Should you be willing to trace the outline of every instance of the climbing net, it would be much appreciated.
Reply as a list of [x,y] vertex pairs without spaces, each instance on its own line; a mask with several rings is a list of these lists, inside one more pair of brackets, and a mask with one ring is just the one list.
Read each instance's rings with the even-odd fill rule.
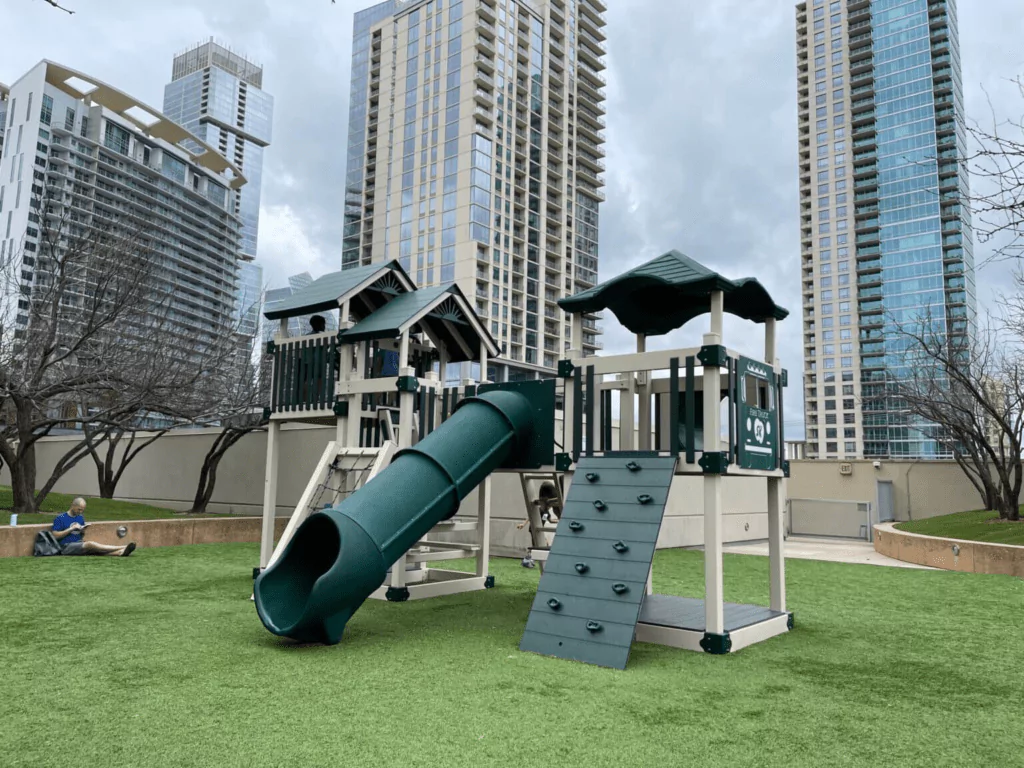
[[317,486],[306,512],[311,514],[328,507],[338,505],[366,483],[374,462],[375,454],[367,453],[364,454],[339,454],[330,465],[323,481]]

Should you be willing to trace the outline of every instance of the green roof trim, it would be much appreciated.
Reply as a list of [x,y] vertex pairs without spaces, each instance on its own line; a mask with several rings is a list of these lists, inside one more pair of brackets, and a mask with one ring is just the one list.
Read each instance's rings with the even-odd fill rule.
[[719,290],[723,292],[725,312],[759,323],[771,318],[782,320],[788,316],[788,311],[775,303],[765,288],[755,278],[728,279],[679,252],[672,250],[644,264],[579,294],[559,300],[558,305],[569,314],[593,313],[608,309],[615,315],[621,324],[633,333],[653,336],[666,334],[681,327],[691,319],[710,312],[710,293]]
[[395,280],[390,288],[385,288],[382,292],[397,293],[416,289],[413,282],[402,268],[398,261],[368,265],[326,274],[320,277],[307,287],[296,292],[286,299],[268,304],[264,312],[264,317],[270,320],[302,316],[318,312],[336,310],[342,301],[367,282],[394,273]]
[[398,296],[340,335],[341,339],[346,343],[383,338],[394,338],[399,335],[401,327],[427,307],[442,294],[448,292],[448,286],[438,287],[423,288]]
[[[439,285],[433,286],[398,295],[339,336],[341,341],[348,343],[385,338],[396,338],[409,323],[427,326],[431,334],[442,341],[448,350],[450,362],[477,360],[482,344],[488,351],[488,355],[495,359],[500,353],[500,348],[456,284]],[[467,355],[463,343],[472,354]]]

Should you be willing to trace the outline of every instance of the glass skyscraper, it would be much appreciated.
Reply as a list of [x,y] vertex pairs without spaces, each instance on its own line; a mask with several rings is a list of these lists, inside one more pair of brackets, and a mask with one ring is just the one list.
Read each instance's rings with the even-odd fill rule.
[[965,130],[955,0],[815,0],[797,5],[800,188],[807,456],[826,458],[939,458],[945,449],[929,436],[927,427],[901,408],[892,386],[914,362],[898,327],[913,328],[928,319],[933,329],[949,338],[973,334],[976,314],[972,238],[969,211],[961,202],[968,195]]
[[235,211],[242,221],[238,307],[239,315],[245,314],[242,324],[248,334],[254,332],[258,319],[258,307],[242,294],[243,290],[251,291],[256,269],[243,264],[256,259],[257,253],[263,155],[272,138],[273,97],[262,90],[263,68],[211,40],[196,45],[174,58],[172,68],[172,81],[165,86],[163,113],[232,160],[244,173],[249,182],[234,196]]
[[[354,28],[342,268],[397,258],[420,286],[457,281],[506,351],[487,376],[499,380],[551,375],[570,345],[569,325],[556,300],[597,283],[599,205],[603,200],[605,3],[599,0],[387,0],[355,15]],[[581,352],[600,349],[598,316],[585,317]]]

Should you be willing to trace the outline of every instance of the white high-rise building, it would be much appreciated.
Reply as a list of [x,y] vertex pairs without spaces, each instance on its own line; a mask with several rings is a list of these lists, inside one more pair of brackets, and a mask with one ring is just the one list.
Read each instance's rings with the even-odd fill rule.
[[[598,207],[604,199],[604,2],[600,0],[388,0],[355,15],[342,268],[398,259],[420,286],[457,281],[505,351],[492,365],[487,378],[501,380],[549,375],[568,350],[571,329],[556,300],[595,285],[598,277]],[[598,350],[600,329],[597,315],[585,318],[584,350]]]
[[[19,287],[24,295],[31,295],[33,284],[46,281],[51,262],[44,235],[48,227],[62,220],[74,230],[98,229],[135,235],[138,222],[144,222],[141,245],[158,263],[154,271],[162,298],[169,297],[169,314],[181,335],[195,340],[220,335],[233,326],[238,272],[240,221],[233,211],[232,195],[246,183],[243,174],[230,161],[155,110],[98,79],[45,60],[11,84],[6,101],[5,138],[0,159],[0,262],[14,254]],[[27,305],[16,314],[14,332],[28,325]],[[187,140],[195,149],[191,152],[179,144]]]

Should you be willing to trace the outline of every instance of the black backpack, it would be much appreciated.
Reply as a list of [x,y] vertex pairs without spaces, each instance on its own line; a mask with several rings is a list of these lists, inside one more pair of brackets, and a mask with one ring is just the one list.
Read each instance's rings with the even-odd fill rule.
[[33,557],[60,555],[61,551],[60,545],[53,535],[51,531],[46,530],[42,530],[38,532],[34,542]]

